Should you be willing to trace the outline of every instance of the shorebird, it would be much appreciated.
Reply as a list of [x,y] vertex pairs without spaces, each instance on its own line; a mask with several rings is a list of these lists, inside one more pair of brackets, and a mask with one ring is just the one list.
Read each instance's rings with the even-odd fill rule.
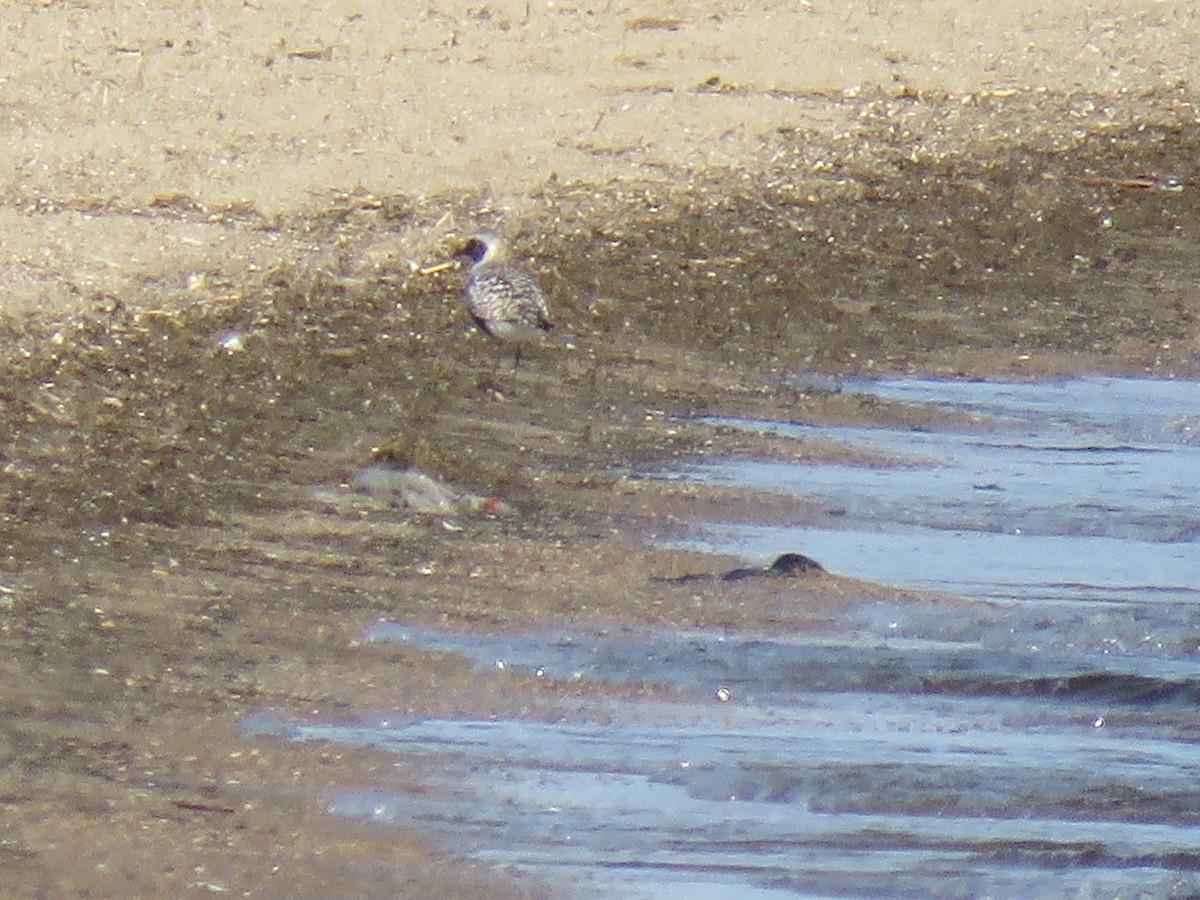
[[494,232],[482,231],[473,236],[454,254],[454,258],[465,258],[471,261],[464,294],[468,311],[481,330],[499,342],[513,344],[515,348],[514,368],[519,367],[522,346],[536,338],[539,330],[549,330],[553,327],[548,318],[545,296],[533,275],[518,265],[506,261],[506,250],[503,240]]

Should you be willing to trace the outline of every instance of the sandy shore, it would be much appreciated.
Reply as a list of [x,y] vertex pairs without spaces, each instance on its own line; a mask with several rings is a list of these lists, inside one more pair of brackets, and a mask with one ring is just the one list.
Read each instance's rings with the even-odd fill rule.
[[[17,3],[5,12],[0,100],[11,138],[3,144],[4,427],[0,642],[3,892],[8,896],[193,896],[224,890],[250,896],[531,896],[553,891],[443,858],[418,835],[335,822],[323,813],[323,792],[404,762],[365,751],[296,746],[240,733],[239,719],[267,707],[291,716],[511,714],[514,696],[569,688],[480,678],[461,662],[361,642],[378,617],[467,629],[517,629],[555,620],[793,629],[865,598],[907,594],[833,575],[808,579],[768,605],[650,580],[725,563],[646,544],[705,516],[751,520],[819,518],[822,509],[627,478],[625,467],[710,454],[786,452],[767,438],[736,437],[688,417],[702,411],[805,421],[927,424],[911,409],[784,387],[784,374],[904,372],[1028,378],[1087,370],[1194,375],[1198,331],[1195,175],[1200,16],[1184,2],[928,3],[901,12],[875,0],[758,7],[437,4],[407,11],[383,2],[310,4],[302,11],[220,1],[188,4]],[[518,374],[499,367],[459,305],[460,274],[421,272],[479,224],[503,229],[548,286],[557,330]],[[350,489],[351,477],[371,463],[409,463],[512,508],[503,515],[422,516]]]
[[[508,0],[498,4],[444,3],[403,10],[384,2],[308,4],[303,12],[214,0],[192,4],[18,3],[9,10],[2,31],[7,66],[0,93],[11,135],[0,150],[0,167],[9,174],[1,207],[7,310],[71,311],[107,295],[154,305],[184,302],[198,290],[242,282],[257,269],[346,259],[340,234],[311,227],[332,208],[395,197],[404,206],[429,197],[429,220],[388,219],[371,227],[373,239],[355,246],[347,264],[368,275],[425,255],[460,224],[437,216],[438,197],[472,195],[474,211],[486,210],[518,229],[544,218],[543,192],[564,181],[594,185],[687,180],[692,173],[731,167],[754,173],[779,150],[772,136],[783,130],[814,140],[813,160],[871,153],[870,104],[914,96],[928,101],[886,111],[914,159],[1003,143],[1066,145],[1088,132],[1125,130],[1145,120],[1150,109],[1200,79],[1198,14],[1186,3],[1125,0],[1072,5],[1022,1],[991,9],[952,0],[899,10],[873,0],[842,3],[803,2],[768,12],[743,3],[713,11],[702,5],[579,6]],[[989,95],[1064,113],[1018,123],[955,113]],[[1060,106],[1073,95],[1086,99],[1078,109]]]

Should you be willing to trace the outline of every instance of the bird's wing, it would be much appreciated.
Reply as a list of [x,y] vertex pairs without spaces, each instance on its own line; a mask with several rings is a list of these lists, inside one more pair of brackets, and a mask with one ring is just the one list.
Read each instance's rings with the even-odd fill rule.
[[500,268],[485,268],[473,274],[467,283],[467,302],[470,313],[477,319],[518,322],[533,325],[546,321],[547,312],[544,295],[533,276],[517,268],[507,266]]

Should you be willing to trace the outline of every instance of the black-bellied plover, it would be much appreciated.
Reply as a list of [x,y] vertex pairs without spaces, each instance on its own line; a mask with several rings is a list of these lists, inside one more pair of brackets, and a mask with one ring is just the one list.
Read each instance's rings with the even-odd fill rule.
[[548,318],[545,296],[533,275],[522,268],[506,260],[504,242],[496,233],[484,231],[475,235],[454,254],[455,258],[468,258],[471,263],[465,290],[465,298],[468,311],[480,329],[500,342],[515,345],[515,367],[519,366],[522,346],[536,338],[539,330],[550,330],[552,325]]

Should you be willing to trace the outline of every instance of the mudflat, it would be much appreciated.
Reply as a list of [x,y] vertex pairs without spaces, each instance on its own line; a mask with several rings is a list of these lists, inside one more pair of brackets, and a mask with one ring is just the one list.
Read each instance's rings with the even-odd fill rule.
[[[297,746],[240,732],[239,720],[262,709],[305,715],[502,713],[555,685],[479,677],[462,661],[362,641],[379,617],[470,630],[520,629],[561,620],[802,628],[811,612],[901,591],[830,575],[797,583],[792,604],[737,604],[722,590],[653,580],[732,565],[646,542],[713,511],[747,519],[822,514],[776,500],[628,478],[638,465],[731,452],[775,453],[769,438],[727,434],[694,414],[738,413],[816,422],[922,422],[912,409],[788,386],[789,374],[907,373],[1024,379],[1094,371],[1195,375],[1199,206],[1195,184],[1200,16],[1185,2],[1014,3],[990,8],[955,0],[902,8],[881,2],[691,5],[309,3],[304,10],[218,1],[202,3],[12,3],[0,24],[4,264],[0,580],[1,887],[7,896],[187,896],[226,891],[251,896],[530,896],[554,891],[443,857],[418,834],[335,821],[323,811],[323,792],[384,768],[403,778],[404,761],[367,751]],[[500,230],[547,287],[555,331],[515,372],[472,327],[459,298],[463,274],[435,265],[478,227]],[[416,469],[487,502],[422,513],[361,485],[368,468]]]

